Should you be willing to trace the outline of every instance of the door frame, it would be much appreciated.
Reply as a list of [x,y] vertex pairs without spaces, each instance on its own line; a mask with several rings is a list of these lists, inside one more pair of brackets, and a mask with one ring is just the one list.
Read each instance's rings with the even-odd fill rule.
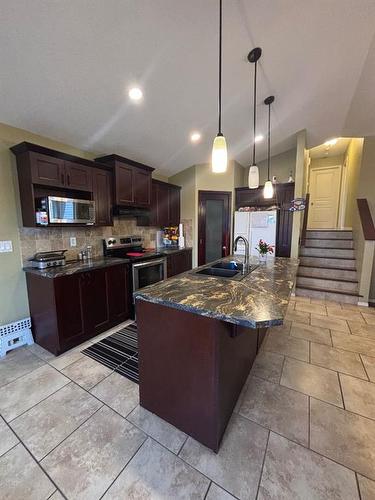
[[226,221],[223,237],[224,241],[223,250],[223,256],[227,256],[230,254],[231,234],[232,208],[232,191],[222,191],[200,190],[198,192],[198,266],[205,264],[206,243],[205,238],[206,227],[205,206],[204,202],[208,199],[219,199],[224,201],[224,209],[227,213]]
[[[313,171],[323,170],[327,170],[335,168],[339,169],[340,176],[339,185],[339,191],[337,203],[337,210],[335,226],[334,228],[328,228],[333,230],[338,229],[339,225],[340,211],[342,191],[342,178],[343,168],[342,164],[335,164],[337,165],[317,166],[310,166],[309,173],[309,190],[310,196],[309,205],[309,218],[311,213],[312,196],[312,192],[311,175]],[[317,229],[311,228],[309,222],[308,218],[307,225],[307,229],[314,230],[319,230]]]

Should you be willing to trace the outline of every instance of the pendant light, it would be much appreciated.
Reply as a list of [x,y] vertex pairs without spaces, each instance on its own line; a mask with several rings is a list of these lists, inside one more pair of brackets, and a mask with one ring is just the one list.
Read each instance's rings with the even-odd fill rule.
[[249,52],[248,57],[248,61],[255,64],[254,77],[254,83],[253,90],[254,88],[253,101],[253,155],[252,164],[249,169],[248,184],[250,189],[254,189],[259,187],[259,170],[256,164],[256,144],[255,140],[256,134],[256,106],[257,84],[257,63],[260,58],[262,53],[262,49],[260,47],[256,47]]
[[271,133],[270,131],[271,111],[271,105],[274,101],[274,96],[269,96],[264,100],[264,104],[268,105],[268,149],[267,170],[268,168],[267,176],[267,180],[264,186],[263,194],[265,199],[273,198],[274,192],[273,185],[270,179],[270,163],[271,159],[270,152],[270,147],[271,141],[270,137]]
[[226,139],[222,133],[221,126],[222,102],[222,0],[219,0],[219,81],[218,104],[218,133],[214,140],[212,150],[212,173],[222,173],[226,172],[228,159],[227,154],[227,150]]

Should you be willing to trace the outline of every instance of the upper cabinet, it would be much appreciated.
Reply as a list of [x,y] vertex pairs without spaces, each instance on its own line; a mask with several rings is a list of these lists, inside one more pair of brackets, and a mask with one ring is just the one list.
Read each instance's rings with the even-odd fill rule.
[[179,186],[169,185],[169,225],[173,226],[177,226],[180,222],[180,197],[181,189]]
[[156,180],[152,180],[152,185],[151,206],[150,213],[148,218],[143,217],[138,221],[140,225],[147,225],[159,227],[172,226],[177,226],[180,221],[180,193],[181,189],[179,186]]
[[49,196],[58,196],[91,200],[95,200],[96,218],[96,225],[112,225],[112,192],[113,176],[112,169],[106,165],[70,155],[34,144],[24,142],[10,148],[17,158],[17,166],[23,224],[26,227],[36,227],[36,214],[37,200]]
[[151,180],[153,168],[135,161],[114,154],[98,158],[95,161],[109,165],[113,168],[114,174],[115,194],[114,205],[121,207],[151,208]]

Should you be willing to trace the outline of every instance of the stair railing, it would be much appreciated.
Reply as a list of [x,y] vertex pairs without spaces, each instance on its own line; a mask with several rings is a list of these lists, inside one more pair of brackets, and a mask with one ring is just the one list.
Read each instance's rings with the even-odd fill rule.
[[[359,293],[361,297],[360,305],[369,305],[371,287],[375,253],[375,228],[368,203],[367,199],[362,198],[357,200],[359,220],[358,222],[354,220],[353,229],[353,235],[356,245],[355,245],[358,275],[359,279]],[[360,221],[360,226],[358,223]]]
[[308,192],[305,197],[305,208],[304,212],[303,221],[301,229],[300,240],[300,246],[304,247],[305,246],[307,230],[308,215],[309,209],[309,205],[310,195]]

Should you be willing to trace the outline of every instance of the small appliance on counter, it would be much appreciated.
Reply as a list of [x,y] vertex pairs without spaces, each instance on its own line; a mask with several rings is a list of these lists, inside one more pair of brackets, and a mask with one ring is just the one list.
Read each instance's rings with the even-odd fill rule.
[[66,261],[65,255],[64,255],[67,250],[57,250],[59,251],[38,252],[29,260],[33,268],[36,268],[42,270],[47,268],[60,266],[65,265]]

